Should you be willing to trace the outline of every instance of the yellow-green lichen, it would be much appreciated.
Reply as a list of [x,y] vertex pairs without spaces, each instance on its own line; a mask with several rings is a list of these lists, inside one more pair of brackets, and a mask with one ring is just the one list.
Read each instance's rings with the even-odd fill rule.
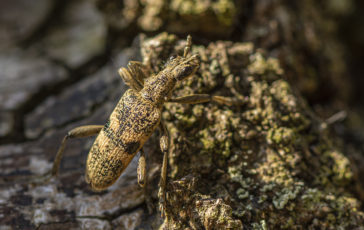
[[343,154],[339,152],[334,150],[329,153],[331,158],[335,161],[334,162],[332,169],[334,175],[333,179],[334,183],[346,185],[344,184],[347,184],[352,180],[353,176],[353,172],[351,171],[350,164],[349,160]]
[[[224,229],[230,222],[234,226],[261,229],[269,228],[300,229],[316,228],[323,225],[329,228],[359,226],[364,222],[363,213],[359,211],[359,202],[351,196],[347,188],[353,180],[353,173],[350,168],[350,163],[343,153],[336,150],[326,134],[318,129],[320,124],[286,81],[280,77],[284,72],[275,58],[266,58],[263,51],[256,52],[250,43],[220,42],[210,43],[208,47],[193,47],[191,52],[198,52],[201,56],[201,64],[198,73],[176,87],[173,95],[181,96],[193,93],[202,93],[236,97],[245,102],[241,105],[231,106],[208,103],[197,105],[180,105],[168,103],[163,116],[169,130],[172,146],[169,156],[170,180],[171,184],[168,202],[176,216],[168,220],[169,224],[183,228],[201,228],[211,226],[224,226],[216,229]],[[175,184],[179,179],[194,172],[199,175],[201,190],[196,187],[189,187],[180,183]],[[168,45],[176,44],[179,49],[171,52],[182,53],[183,47],[174,41]],[[158,52],[153,57],[166,56],[161,49],[155,48]],[[151,60],[152,68],[159,69],[158,61]],[[150,44],[161,44],[155,41]],[[190,212],[184,210],[195,210]]]
[[267,226],[267,224],[265,220],[262,220],[258,223],[252,223],[251,226],[253,230],[265,230],[269,229]]
[[231,26],[235,17],[237,11],[235,6],[234,1],[230,0],[218,0],[212,4],[212,9],[213,9],[216,16],[217,16],[218,20],[222,24],[227,26]]
[[273,198],[273,203],[276,209],[283,209],[287,204],[290,200],[292,200],[296,199],[297,195],[302,189],[302,184],[298,183],[293,186],[292,188],[286,187],[281,190],[282,191],[277,192],[275,196]]
[[277,59],[271,58],[265,59],[261,53],[256,53],[250,56],[251,63],[248,67],[248,70],[250,74],[254,74],[261,75],[265,74],[269,77],[271,77],[271,73],[273,73],[277,75],[280,75],[284,73],[283,69],[281,68]]
[[[202,1],[186,0],[173,0],[169,1],[155,0],[142,0],[135,8],[131,14],[133,17],[138,10],[143,12],[142,13],[137,20],[139,27],[146,31],[157,31],[163,27],[168,29],[170,31],[174,31],[178,33],[190,33],[194,31],[204,32],[207,34],[221,34],[221,32],[227,33],[232,30],[233,24],[236,19],[240,9],[237,6],[238,2],[231,0]],[[171,20],[177,18],[179,20]]]
[[236,193],[239,199],[245,199],[249,197],[249,192],[242,188],[239,188]]
[[292,144],[295,140],[295,133],[292,129],[284,127],[280,127],[276,129],[272,129],[268,130],[267,135],[267,143],[269,144],[288,145]]
[[234,1],[229,0],[207,1],[203,1],[181,0],[172,0],[170,6],[171,10],[178,13],[179,15],[186,16],[190,16],[199,15],[203,14],[208,15],[213,13],[219,22],[224,26],[231,26],[231,25],[236,14],[236,7]]

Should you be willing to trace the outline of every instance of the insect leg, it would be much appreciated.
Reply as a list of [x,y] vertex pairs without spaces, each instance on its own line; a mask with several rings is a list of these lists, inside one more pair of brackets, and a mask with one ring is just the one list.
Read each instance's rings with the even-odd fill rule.
[[166,191],[167,171],[168,157],[169,141],[168,132],[164,124],[161,121],[160,125],[160,129],[162,133],[162,135],[160,139],[160,146],[161,150],[163,153],[163,161],[161,171],[161,176],[159,184],[159,190],[158,194],[159,200],[159,208],[161,212],[161,216],[163,217],[165,215],[166,211]]
[[123,67],[119,69],[119,74],[122,78],[125,83],[130,87],[135,90],[138,91],[142,89],[144,84],[144,79],[148,77],[149,75],[149,71],[147,67],[140,62],[136,61],[130,61],[128,64],[128,68],[123,68]]
[[148,193],[147,188],[147,179],[146,162],[145,153],[143,149],[141,149],[140,152],[141,153],[139,158],[137,171],[138,179],[138,184],[142,187],[144,194],[145,200],[149,213],[152,214],[153,210],[153,205],[150,194]]
[[119,74],[125,83],[127,85],[131,88],[137,91],[140,91],[143,87],[143,83],[139,81],[133,73],[129,70],[123,67],[118,70],[118,72]]
[[244,104],[244,102],[235,98],[226,97],[220,96],[212,96],[208,94],[192,94],[186,96],[175,98],[168,100],[167,102],[181,103],[184,104],[195,104],[208,102],[213,101],[211,102],[216,102],[220,104],[223,104],[231,106],[231,105],[235,105]]
[[144,187],[146,183],[147,178],[146,177],[146,163],[145,154],[143,149],[141,149],[140,152],[141,153],[139,158],[137,170],[138,180],[138,184],[142,187]]
[[129,70],[138,81],[143,85],[144,85],[144,79],[148,77],[150,74],[150,70],[142,63],[138,61],[130,61],[128,64],[128,68]]
[[55,158],[51,172],[51,176],[54,176],[58,174],[59,167],[67,141],[68,139],[86,137],[98,134],[101,130],[103,127],[103,125],[88,125],[86,126],[82,126],[75,128],[68,132],[66,136],[63,139],[60,147],[59,148]]

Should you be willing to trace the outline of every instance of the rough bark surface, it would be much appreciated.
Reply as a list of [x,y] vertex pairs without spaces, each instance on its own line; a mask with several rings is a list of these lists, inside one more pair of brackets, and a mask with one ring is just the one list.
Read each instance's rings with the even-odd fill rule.
[[[364,215],[362,203],[364,199],[364,187],[361,179],[364,175],[364,122],[359,99],[353,100],[358,93],[353,77],[346,77],[355,71],[345,58],[352,47],[343,44],[336,34],[342,30],[341,19],[355,16],[357,1],[328,1],[321,3],[312,0],[300,1],[268,1],[264,0],[172,1],[147,0],[45,1],[7,0],[0,2],[0,229],[272,229],[364,229]],[[84,180],[85,159],[94,139],[69,140],[62,163],[59,176],[46,183],[34,183],[52,167],[52,162],[63,136],[71,129],[80,125],[104,123],[126,88],[117,73],[118,67],[127,65],[130,60],[140,60],[154,72],[159,72],[170,55],[183,53],[187,33],[192,34],[193,42],[192,52],[201,55],[201,66],[197,73],[176,87],[174,96],[202,93],[238,98],[242,105],[227,106],[211,103],[192,105],[166,104],[163,114],[170,136],[167,192],[167,218],[160,218],[157,194],[162,155],[159,149],[158,133],[152,136],[145,146],[148,165],[147,199],[137,183],[135,158],[117,182],[104,192],[92,192]],[[150,214],[146,200],[150,200],[152,205]]]

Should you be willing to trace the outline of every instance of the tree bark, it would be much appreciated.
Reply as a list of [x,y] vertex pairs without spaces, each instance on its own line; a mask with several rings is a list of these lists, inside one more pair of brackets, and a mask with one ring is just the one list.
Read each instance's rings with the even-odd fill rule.
[[[9,27],[21,25],[18,32],[9,29],[0,31],[2,42],[0,57],[0,90],[0,229],[251,229],[360,229],[364,224],[362,202],[364,198],[363,184],[360,179],[364,174],[363,145],[364,135],[356,135],[353,126],[363,124],[360,111],[332,114],[339,109],[347,110],[352,97],[353,83],[345,78],[349,68],[342,56],[347,52],[337,36],[340,16],[348,15],[354,4],[337,6],[334,2],[320,3],[313,1],[203,1],[131,1],[99,0],[94,2],[84,1],[49,1],[48,5],[39,0],[27,9],[25,0],[0,3],[0,8],[15,14],[5,14],[1,22]],[[116,183],[103,192],[93,192],[84,181],[85,160],[94,138],[68,140],[59,175],[48,182],[36,183],[52,166],[52,161],[64,135],[77,126],[91,124],[104,124],[126,87],[117,74],[117,69],[134,60],[142,61],[153,74],[159,72],[172,54],[182,55],[186,43],[185,34],[192,34],[193,44],[191,53],[200,55],[201,63],[197,73],[175,87],[174,97],[197,93],[231,97],[240,103],[229,106],[211,102],[194,105],[165,103],[163,117],[169,133],[170,141],[168,169],[166,213],[168,218],[161,218],[158,209],[158,184],[162,159],[157,131],[143,147],[147,157],[148,181],[145,192],[137,185],[137,155]],[[339,121],[347,116],[352,123],[344,124]],[[38,16],[34,20],[26,21],[34,14]],[[355,135],[356,142],[349,140],[350,135]]]

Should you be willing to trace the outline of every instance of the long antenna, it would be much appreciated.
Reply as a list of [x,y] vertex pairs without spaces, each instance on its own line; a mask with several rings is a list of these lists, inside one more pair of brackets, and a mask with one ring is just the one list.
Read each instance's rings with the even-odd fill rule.
[[183,57],[186,57],[190,51],[191,49],[192,42],[192,38],[191,35],[188,35],[187,38],[187,44],[185,48],[184,49],[184,53]]

